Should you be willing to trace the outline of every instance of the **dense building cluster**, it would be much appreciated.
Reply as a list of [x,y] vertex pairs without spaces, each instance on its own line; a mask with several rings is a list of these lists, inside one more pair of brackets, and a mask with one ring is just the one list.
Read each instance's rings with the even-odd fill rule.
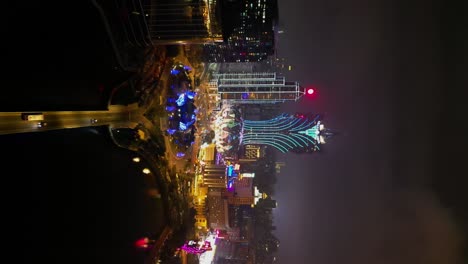
[[248,0],[244,1],[221,1],[224,8],[221,11],[224,19],[223,24],[223,36],[224,42],[220,43],[204,44],[204,59],[208,62],[255,62],[264,60],[270,55],[274,54],[274,26],[277,22],[278,16],[278,12],[277,1],[263,0]]
[[[277,205],[272,196],[277,175],[284,163],[277,163],[274,153],[289,152],[306,153],[319,151],[326,138],[331,135],[322,122],[323,115],[308,113],[287,114],[279,112],[278,104],[296,101],[313,91],[300,86],[298,82],[289,82],[272,69],[284,69],[284,62],[274,57],[278,14],[277,0],[231,0],[204,1],[213,13],[222,18],[222,29],[223,41],[206,41],[201,44],[201,60],[209,66],[204,69],[209,71],[205,80],[194,85],[207,92],[210,108],[207,125],[199,126],[204,132],[200,133],[201,142],[195,162],[195,176],[193,188],[193,204],[198,241],[189,241],[181,247],[185,252],[199,255],[200,262],[219,263],[271,263],[275,261],[275,253],[279,246],[279,240],[273,235],[274,229],[272,211]],[[167,132],[179,150],[178,155],[185,152],[194,141],[198,111],[193,101],[197,95],[190,79],[190,69],[177,62],[171,70],[170,91],[167,101],[168,125]],[[191,1],[196,4],[202,1]]]

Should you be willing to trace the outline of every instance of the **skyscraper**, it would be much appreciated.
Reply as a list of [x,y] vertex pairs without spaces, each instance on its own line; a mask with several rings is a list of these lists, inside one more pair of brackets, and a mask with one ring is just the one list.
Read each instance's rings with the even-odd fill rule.
[[254,144],[271,146],[284,153],[291,151],[299,153],[306,153],[320,150],[321,144],[325,143],[325,139],[331,135],[331,134],[324,126],[321,120],[321,115],[306,115],[298,114],[294,115],[288,114],[282,114],[277,117],[269,120],[256,121],[244,120],[243,123],[242,144]]
[[289,101],[297,101],[304,93],[304,89],[300,86],[298,82],[287,82],[284,77],[280,76],[273,72],[250,72],[248,73],[218,73],[214,74],[211,83],[217,86],[217,92],[222,103],[233,104],[266,104],[283,103]]
[[[175,0],[149,0],[144,8],[145,18],[148,24],[148,32],[153,43],[160,44],[197,44],[222,42],[223,38],[221,22],[220,16],[216,14],[219,7],[216,0],[191,1]],[[137,31],[140,27],[135,27],[130,29]],[[134,12],[133,15],[141,15]]]
[[289,114],[283,113],[274,118],[265,120],[247,120],[243,119],[240,112],[235,110],[237,106],[224,106],[220,112],[216,122],[217,126],[215,131],[217,140],[216,145],[218,153],[225,153],[229,156],[233,152],[237,152],[242,145],[262,145],[272,147],[283,153],[289,152],[304,153],[308,153],[321,150],[321,145],[325,143],[327,138],[334,134],[328,129],[327,130],[322,122],[322,116],[318,114]]
[[209,44],[204,46],[204,58],[209,62],[253,62],[265,60],[270,55],[274,53],[275,34],[274,29],[278,19],[278,11],[277,0],[220,0],[221,10],[221,15],[223,19],[223,35],[224,43]]

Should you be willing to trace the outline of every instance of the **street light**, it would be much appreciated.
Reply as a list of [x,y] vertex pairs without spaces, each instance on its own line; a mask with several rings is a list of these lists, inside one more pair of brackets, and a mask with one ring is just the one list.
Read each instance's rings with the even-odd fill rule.
[[148,174],[152,172],[147,168],[144,168],[143,171],[144,174]]
[[140,162],[140,158],[138,157],[134,157],[132,160],[137,163]]

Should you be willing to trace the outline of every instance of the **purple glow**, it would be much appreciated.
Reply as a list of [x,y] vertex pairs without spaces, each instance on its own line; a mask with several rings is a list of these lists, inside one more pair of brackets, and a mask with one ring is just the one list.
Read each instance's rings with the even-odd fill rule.
[[172,112],[175,111],[176,107],[174,106],[166,106],[166,111]]

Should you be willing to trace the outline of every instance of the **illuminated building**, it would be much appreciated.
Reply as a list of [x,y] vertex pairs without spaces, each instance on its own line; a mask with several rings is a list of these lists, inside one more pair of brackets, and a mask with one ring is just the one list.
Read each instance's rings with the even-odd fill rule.
[[222,193],[221,188],[217,188],[213,189],[210,188],[210,190],[208,193],[207,202],[208,214],[207,212],[208,218],[208,223],[210,228],[215,229],[219,229],[224,230],[229,228],[228,213],[228,205],[227,200],[222,197]]
[[199,229],[206,229],[207,227],[207,219],[205,215],[201,215],[197,214],[196,216],[195,214],[195,227]]
[[258,104],[240,104],[238,105],[243,113],[243,117],[244,119],[253,120],[261,120],[270,119],[275,117],[281,113],[281,104],[277,103],[270,103],[268,104],[262,103]]
[[214,74],[211,83],[217,87],[217,93],[223,104],[271,104],[289,102],[294,102],[298,100],[305,94],[305,90],[300,86],[298,82],[290,82],[285,80],[285,77],[279,76],[273,72],[253,72],[249,73],[218,73]]
[[209,144],[205,143],[200,146],[200,150],[198,154],[198,160],[202,161],[205,163],[213,163],[215,158],[215,144]]
[[286,163],[284,162],[275,162],[275,169],[277,174],[279,174],[281,171],[281,167],[287,166],[286,165]]
[[[309,153],[321,150],[321,147],[333,133],[328,128],[327,130],[322,122],[322,116],[317,114],[289,114],[283,113],[274,118],[265,120],[253,121],[255,120],[245,120],[235,115],[239,114],[234,110],[232,106],[228,106],[220,112],[221,116],[217,122],[216,137],[216,145],[218,153],[221,155],[239,150],[241,145],[260,145],[272,147],[283,153],[289,152],[304,153]],[[230,116],[225,120],[222,115]]]
[[187,44],[193,44],[214,43],[223,41],[222,27],[220,17],[215,10],[220,7],[218,5],[218,0],[202,0],[195,2],[164,0],[151,0],[144,8],[145,15],[133,12],[129,19],[139,16],[144,16],[147,25],[138,25],[138,23],[132,23],[133,27],[129,27],[129,31],[135,31],[144,30],[148,31],[153,44],[176,44],[180,45]]
[[248,145],[243,145],[243,149],[242,158],[244,161],[255,161],[264,156],[265,155],[264,151],[265,152],[260,145],[252,145],[246,144]]
[[246,205],[253,206],[255,202],[254,199],[253,180],[253,178],[247,177],[243,177],[241,178],[237,178],[234,180],[233,189],[232,191],[228,191],[223,193],[224,196],[227,200],[229,205],[236,205],[234,206]]
[[224,165],[206,164],[204,169],[203,172],[203,184],[208,187],[215,188],[225,188],[227,184],[226,173],[226,166]]
[[272,67],[269,61],[262,61],[258,62],[228,62],[220,63],[216,64],[218,65],[217,71],[221,73],[238,72],[267,72],[272,70]]
[[243,129],[242,144],[252,144],[272,146],[281,152],[285,153],[290,151],[300,153],[312,152],[320,150],[321,144],[325,143],[325,139],[332,135],[322,124],[320,115],[300,115],[282,114],[277,117],[269,120],[258,121],[244,120],[243,125]]
[[222,4],[221,11],[224,42],[204,45],[204,59],[209,62],[255,62],[264,60],[270,55],[274,53],[275,34],[274,29],[278,19],[278,11],[277,0],[245,0],[243,1],[220,1]]

